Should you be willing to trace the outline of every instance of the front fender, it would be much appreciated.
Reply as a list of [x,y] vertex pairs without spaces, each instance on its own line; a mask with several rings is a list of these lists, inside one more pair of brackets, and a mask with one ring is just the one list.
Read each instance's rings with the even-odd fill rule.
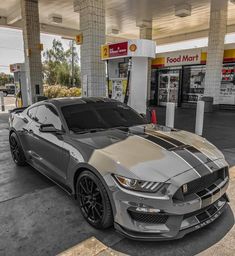
[[108,186],[100,172],[98,170],[88,163],[83,162],[85,163],[80,163],[76,165],[73,169],[69,171],[68,180],[69,184],[71,185],[72,193],[75,197],[76,199],[76,182],[79,175],[82,171],[87,170],[91,171],[93,174],[97,176],[102,183],[106,190],[112,207],[113,215],[117,214],[116,213],[116,209],[115,204],[113,200],[112,194]]

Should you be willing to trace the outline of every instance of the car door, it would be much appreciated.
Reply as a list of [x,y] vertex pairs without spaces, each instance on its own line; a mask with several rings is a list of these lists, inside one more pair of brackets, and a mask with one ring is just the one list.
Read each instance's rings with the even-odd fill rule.
[[21,143],[27,159],[30,158],[31,142],[31,133],[29,132],[31,123],[34,119],[36,114],[37,108],[37,106],[33,106],[29,108],[26,113],[22,114],[21,119],[22,117],[22,121],[24,121],[24,126],[23,124],[22,130],[18,135],[20,138]]
[[31,123],[29,128],[29,132],[31,140],[30,144],[31,150],[31,158],[35,167],[39,169],[45,173],[45,174],[58,182],[64,183],[66,179],[67,167],[69,159],[69,154],[64,149],[63,134],[59,134],[47,132],[40,132],[40,124],[53,124],[56,129],[62,131],[62,123],[58,113],[54,106],[50,104],[42,104],[38,106],[35,118]]

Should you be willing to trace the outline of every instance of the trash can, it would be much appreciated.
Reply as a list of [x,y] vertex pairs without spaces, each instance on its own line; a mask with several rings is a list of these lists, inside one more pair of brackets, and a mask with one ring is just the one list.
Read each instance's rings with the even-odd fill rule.
[[201,100],[205,102],[204,112],[206,113],[210,113],[213,112],[213,97],[205,96],[206,97],[202,97]]

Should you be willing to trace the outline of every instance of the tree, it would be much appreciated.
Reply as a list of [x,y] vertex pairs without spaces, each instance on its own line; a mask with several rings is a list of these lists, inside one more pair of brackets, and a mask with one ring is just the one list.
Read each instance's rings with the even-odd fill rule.
[[[43,54],[44,59],[43,66],[44,82],[50,85],[60,84],[69,87],[73,85],[80,86],[80,68],[78,64],[79,59],[78,54],[74,50],[73,44],[71,44],[70,48],[65,51],[62,44],[59,40],[54,39],[53,44],[51,49],[45,51]],[[72,73],[74,78],[72,80]],[[71,68],[73,64],[73,69]],[[73,57],[72,55],[73,52]]]
[[5,86],[5,84],[14,83],[14,77],[12,75],[1,72],[0,75],[0,86]]

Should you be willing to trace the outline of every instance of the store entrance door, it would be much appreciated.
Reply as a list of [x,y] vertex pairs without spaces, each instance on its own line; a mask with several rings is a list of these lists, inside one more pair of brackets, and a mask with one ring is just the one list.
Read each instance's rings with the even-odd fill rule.
[[179,81],[179,70],[170,70],[166,73],[160,73],[159,76],[158,95],[158,104],[162,106],[165,106],[167,102],[172,102],[176,104],[176,107],[178,103],[178,99]]

